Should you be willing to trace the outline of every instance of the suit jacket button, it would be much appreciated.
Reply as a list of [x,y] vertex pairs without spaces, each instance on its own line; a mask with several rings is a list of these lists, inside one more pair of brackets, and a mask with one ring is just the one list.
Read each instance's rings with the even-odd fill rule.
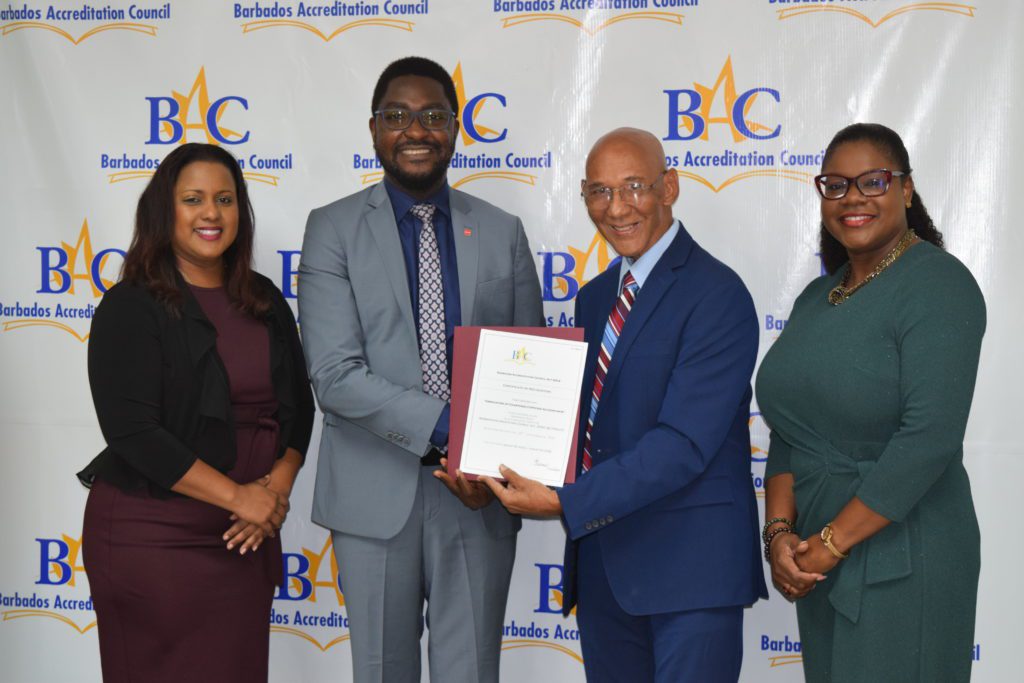
[[592,522],[587,522],[585,525],[585,529],[587,530],[591,530],[593,527],[593,526]]
[[614,518],[610,515],[609,514],[606,518],[607,522],[610,523],[614,521]]

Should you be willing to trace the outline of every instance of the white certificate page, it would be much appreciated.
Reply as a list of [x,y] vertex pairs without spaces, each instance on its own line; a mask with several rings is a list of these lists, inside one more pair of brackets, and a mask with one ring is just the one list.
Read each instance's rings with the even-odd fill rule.
[[498,466],[504,464],[524,476],[551,486],[563,486],[578,413],[587,346],[584,342],[488,330],[481,330],[462,450],[460,469],[467,473],[500,477]]

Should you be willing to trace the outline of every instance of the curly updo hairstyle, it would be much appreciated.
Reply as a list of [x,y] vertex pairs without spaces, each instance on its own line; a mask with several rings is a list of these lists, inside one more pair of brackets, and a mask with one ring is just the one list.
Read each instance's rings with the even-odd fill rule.
[[[823,160],[823,168],[837,149],[846,143],[861,142],[871,143],[891,161],[892,165],[889,170],[902,172],[909,175],[912,171],[907,150],[900,136],[893,130],[880,124],[870,123],[856,123],[841,129],[833,138],[826,149]],[[943,236],[935,226],[915,188],[911,201],[911,206],[906,209],[908,227],[914,231],[920,239],[931,243],[940,248],[944,248]],[[820,227],[820,252],[826,272],[832,274],[848,261],[848,255],[842,244],[831,235],[822,223]]]

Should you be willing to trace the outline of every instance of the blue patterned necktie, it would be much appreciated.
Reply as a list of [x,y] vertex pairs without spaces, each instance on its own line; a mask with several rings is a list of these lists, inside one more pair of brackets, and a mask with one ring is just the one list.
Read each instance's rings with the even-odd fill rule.
[[444,292],[438,243],[432,219],[436,208],[433,204],[416,204],[410,210],[422,223],[418,256],[418,292],[420,355],[424,392],[447,402],[450,398],[450,387],[448,376],[446,349]]

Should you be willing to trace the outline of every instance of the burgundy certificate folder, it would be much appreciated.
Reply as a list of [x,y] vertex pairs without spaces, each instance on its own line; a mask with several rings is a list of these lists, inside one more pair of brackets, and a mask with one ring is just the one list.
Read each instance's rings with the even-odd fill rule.
[[[460,467],[463,443],[466,431],[470,400],[481,329],[576,341],[584,341],[584,330],[580,328],[558,327],[466,327],[455,328],[453,359],[453,373],[451,387],[451,399],[448,459],[448,471],[454,478],[456,469]],[[573,427],[573,436],[564,480],[566,484],[573,483],[575,478],[578,442],[579,408],[578,402]],[[464,473],[467,479],[477,479],[479,475]]]

